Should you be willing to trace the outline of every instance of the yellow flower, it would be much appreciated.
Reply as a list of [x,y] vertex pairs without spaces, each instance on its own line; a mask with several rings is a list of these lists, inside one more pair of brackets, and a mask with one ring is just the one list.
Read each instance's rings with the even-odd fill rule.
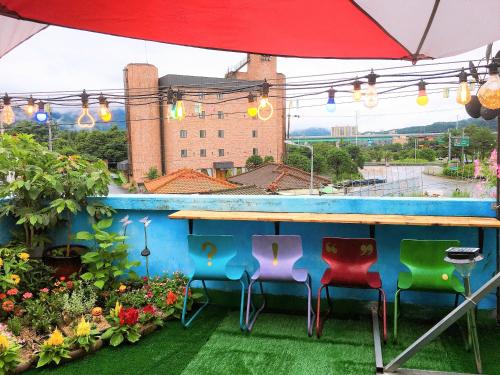
[[3,335],[0,335],[0,351],[5,351],[10,347],[10,343],[7,337]]
[[64,339],[62,333],[56,328],[53,332],[45,342],[46,345],[51,346],[59,346],[63,344],[64,343]]
[[118,287],[119,292],[123,293],[124,292],[125,292],[127,288],[126,285],[122,284],[120,284],[119,289]]
[[18,254],[18,255],[21,260],[25,261],[29,260],[30,256],[29,254],[25,252],[22,252]]
[[0,267],[3,266],[3,262],[4,263],[2,258],[0,258]]
[[19,284],[20,280],[20,277],[19,276],[15,274],[11,274],[10,277],[10,278],[16,285]]
[[82,318],[78,325],[77,324],[76,332],[76,336],[82,337],[87,336],[90,334],[90,328],[91,330],[90,323],[85,320],[83,316]]

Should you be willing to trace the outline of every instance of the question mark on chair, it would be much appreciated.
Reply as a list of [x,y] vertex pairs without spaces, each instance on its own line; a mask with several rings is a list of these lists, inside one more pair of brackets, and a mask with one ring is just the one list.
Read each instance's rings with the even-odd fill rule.
[[203,252],[204,251],[208,248],[206,247],[210,247],[210,250],[207,255],[208,261],[208,266],[212,266],[212,259],[216,252],[217,252],[217,248],[213,243],[206,241],[208,242],[204,242],[201,247]]
[[272,263],[274,267],[275,266],[278,264],[278,243],[274,242],[273,244],[272,242],[272,247],[273,256],[274,258]]

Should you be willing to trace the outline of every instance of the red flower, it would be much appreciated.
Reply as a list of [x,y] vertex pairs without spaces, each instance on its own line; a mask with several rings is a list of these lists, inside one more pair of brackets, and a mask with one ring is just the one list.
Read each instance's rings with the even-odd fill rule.
[[45,293],[49,293],[49,289],[45,287],[45,288],[40,289],[40,292]]
[[13,289],[9,289],[7,292],[7,295],[12,296],[16,295],[18,294],[18,290],[15,288],[11,288]]
[[148,314],[154,315],[156,311],[154,307],[150,304],[146,305],[143,309],[143,313]]
[[10,300],[5,300],[2,305],[2,309],[6,312],[11,312],[14,308],[14,302]]
[[144,282],[148,282],[148,277],[146,276],[144,276],[143,279]]
[[0,293],[0,299],[2,300],[6,298],[8,296],[4,293]]
[[172,305],[176,303],[177,301],[177,295],[171,291],[168,291],[166,299],[166,304],[168,305]]
[[136,324],[138,322],[139,314],[139,310],[134,308],[122,308],[119,313],[120,326],[121,325],[127,325],[131,326]]
[[69,281],[66,283],[66,287],[69,289],[73,289],[74,285],[73,281],[69,280],[71,281]]
[[153,297],[153,293],[150,291],[148,291],[146,295],[146,298],[152,298]]
[[25,292],[23,295],[23,299],[29,299],[33,297],[33,294],[30,292]]
[[61,281],[65,281],[66,279],[66,277],[64,276],[60,276],[59,280]]

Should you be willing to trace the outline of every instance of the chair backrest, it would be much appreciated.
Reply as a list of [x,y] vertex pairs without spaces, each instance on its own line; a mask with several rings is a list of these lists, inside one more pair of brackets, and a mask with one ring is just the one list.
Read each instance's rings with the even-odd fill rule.
[[205,278],[208,279],[227,279],[226,268],[228,262],[235,256],[237,252],[234,246],[234,238],[230,235],[188,235],[189,255],[194,263],[194,273],[190,276],[199,279]]
[[302,257],[303,253],[301,237],[297,235],[254,235],[252,238],[252,254],[258,261],[260,266],[260,270],[259,278],[263,280],[294,280],[293,273],[293,267],[296,261]]
[[452,280],[452,275],[455,269],[453,265],[444,261],[447,249],[451,247],[460,247],[460,241],[456,240],[421,240],[405,239],[401,241],[400,254],[400,259],[403,264],[410,269],[412,276],[412,281],[411,288],[419,289],[444,290],[450,289],[450,283]]
[[322,245],[322,258],[334,272],[336,280],[347,285],[364,285],[368,284],[368,270],[377,260],[377,253],[376,240],[369,238],[350,238],[324,237]]

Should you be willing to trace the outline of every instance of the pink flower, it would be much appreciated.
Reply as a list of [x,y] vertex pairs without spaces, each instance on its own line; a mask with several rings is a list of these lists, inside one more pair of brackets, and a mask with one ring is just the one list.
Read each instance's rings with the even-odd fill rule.
[[40,292],[45,293],[49,293],[49,289],[45,287],[45,288],[40,289]]
[[23,299],[29,299],[33,297],[33,294],[30,292],[25,292],[23,295]]
[[146,295],[146,298],[152,298],[153,297],[153,293],[150,291],[148,291]]
[[15,288],[11,288],[13,289],[9,289],[7,292],[7,295],[12,296],[16,295],[18,294],[18,290]]

